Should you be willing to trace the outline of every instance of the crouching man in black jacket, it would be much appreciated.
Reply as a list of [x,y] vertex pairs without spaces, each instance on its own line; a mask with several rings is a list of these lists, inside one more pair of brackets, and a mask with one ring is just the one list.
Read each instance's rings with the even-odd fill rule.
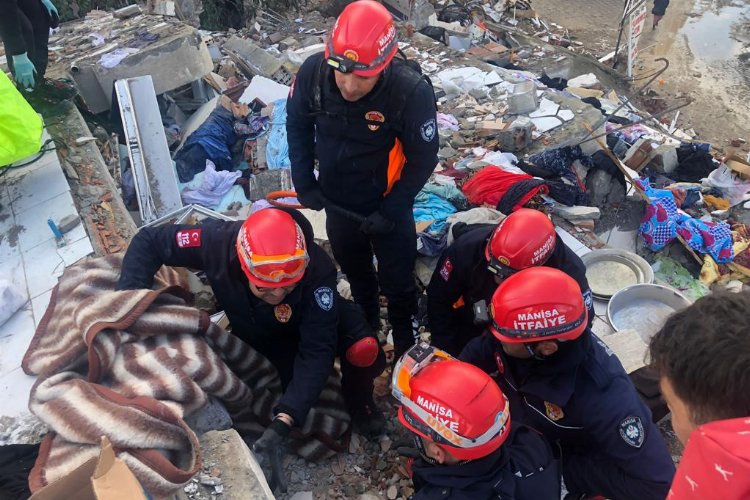
[[431,500],[438,499],[467,500],[510,499],[516,500],[559,499],[561,486],[559,467],[546,440],[536,431],[515,422],[511,425],[509,402],[496,383],[479,368],[455,359],[443,351],[423,343],[410,348],[397,363],[393,373],[392,392],[401,405],[398,412],[399,420],[413,435],[416,448],[420,456],[412,465],[413,479],[416,492],[414,500]]
[[204,271],[219,303],[229,318],[233,333],[268,358],[278,371],[284,392],[274,410],[274,420],[256,444],[256,451],[280,454],[292,426],[302,425],[310,409],[317,401],[338,355],[341,361],[342,389],[355,425],[365,434],[379,434],[385,424],[372,399],[373,379],[384,370],[385,357],[361,310],[356,304],[341,299],[336,290],[336,268],[324,250],[314,243],[311,224],[298,212],[269,208],[254,213],[243,222],[206,221],[201,225],[171,225],[143,228],[133,239],[124,258],[118,289],[151,288],[155,272],[163,265],[187,267]]

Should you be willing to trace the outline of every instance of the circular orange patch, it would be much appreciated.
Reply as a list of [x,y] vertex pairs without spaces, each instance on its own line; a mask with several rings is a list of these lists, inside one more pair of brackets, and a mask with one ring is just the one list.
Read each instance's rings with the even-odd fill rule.
[[359,60],[359,56],[357,52],[353,50],[349,49],[347,49],[344,53],[344,57],[355,62]]
[[509,266],[509,260],[507,257],[503,256],[502,256],[498,258],[498,259],[501,264],[505,266]]

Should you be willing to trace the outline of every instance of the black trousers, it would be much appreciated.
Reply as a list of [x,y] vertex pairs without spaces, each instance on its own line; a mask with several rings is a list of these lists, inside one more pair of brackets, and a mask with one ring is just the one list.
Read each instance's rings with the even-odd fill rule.
[[[48,49],[50,22],[50,17],[46,9],[39,0],[19,0],[17,8],[20,22],[20,29],[27,51],[27,55],[36,68],[35,82],[41,81],[46,71],[48,63]],[[8,65],[14,75],[12,56],[6,41],[10,34],[0,32],[0,36],[3,40]]]
[[345,354],[348,348],[358,341],[366,337],[375,335],[369,324],[361,307],[353,301],[339,300],[338,353],[342,375],[342,393],[348,406],[355,409],[372,402],[373,386],[374,379],[380,375],[385,368],[385,356],[383,350],[379,346],[378,357],[370,367],[356,367],[348,362]]
[[[393,336],[396,354],[400,355],[414,343],[417,337],[415,316],[417,309],[416,285],[413,272],[416,255],[416,230],[411,210],[395,221],[395,228],[389,234],[372,236],[362,233],[359,228],[361,224],[331,210],[327,210],[326,228],[334,256],[350,283],[353,297],[356,303],[362,307],[369,322],[373,324],[379,316],[379,289],[388,300],[388,319],[393,328]],[[377,276],[373,262],[373,254],[377,260]]]

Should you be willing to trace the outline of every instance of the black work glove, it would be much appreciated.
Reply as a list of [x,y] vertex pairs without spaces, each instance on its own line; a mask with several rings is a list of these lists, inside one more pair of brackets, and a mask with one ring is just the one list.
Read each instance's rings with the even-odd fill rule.
[[301,205],[302,205],[306,208],[318,211],[324,209],[327,200],[318,186],[315,186],[314,188],[304,193],[297,193],[297,198]]
[[287,491],[287,481],[284,475],[282,465],[282,459],[285,452],[287,438],[290,431],[291,427],[279,419],[274,419],[258,440],[253,444],[252,448],[253,452],[261,458],[264,462],[266,461],[271,470],[271,476],[269,482],[270,489],[274,490],[278,487],[279,491],[283,493]]
[[389,233],[394,229],[395,223],[389,219],[380,214],[380,212],[374,212],[367,217],[361,224],[360,229],[363,233],[370,235],[380,235]]
[[392,446],[400,456],[403,456],[409,458],[418,458],[421,456],[419,451],[416,447],[413,435],[407,434],[400,439],[394,442]]

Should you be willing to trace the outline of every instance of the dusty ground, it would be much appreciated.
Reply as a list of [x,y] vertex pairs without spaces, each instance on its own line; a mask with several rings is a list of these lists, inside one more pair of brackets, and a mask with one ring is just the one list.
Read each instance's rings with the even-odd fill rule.
[[[656,30],[652,29],[651,1],[648,5],[649,12],[644,31],[639,44],[642,54],[636,69],[639,75],[649,74],[654,67],[653,60],[665,56],[670,62],[670,67],[652,86],[670,107],[682,101],[678,96],[691,96],[695,101],[681,112],[677,124],[682,129],[694,129],[699,140],[705,140],[720,148],[726,147],[729,140],[740,137],[750,140],[750,60],[739,56],[750,44],[750,0],[672,0],[665,16]],[[534,6],[541,17],[567,27],[574,38],[580,41],[596,55],[601,56],[613,50],[617,39],[618,23],[623,7],[623,0],[569,0],[565,2],[554,0],[534,0]],[[636,81],[634,85],[639,86],[642,82]]]

